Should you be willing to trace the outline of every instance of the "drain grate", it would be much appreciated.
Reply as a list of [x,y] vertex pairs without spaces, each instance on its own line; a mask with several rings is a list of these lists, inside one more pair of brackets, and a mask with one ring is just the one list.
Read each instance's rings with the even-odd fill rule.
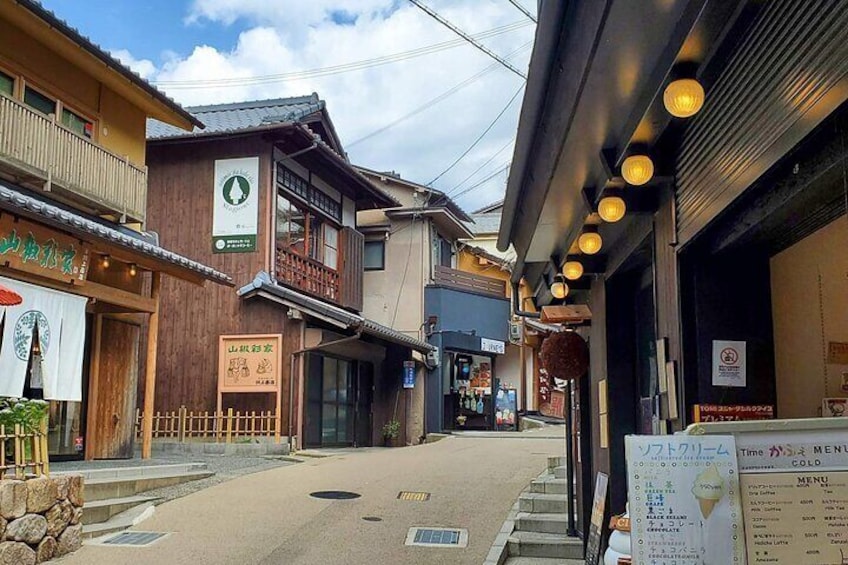
[[104,545],[125,546],[134,546],[138,547],[151,545],[168,534],[154,532],[124,531],[102,542]]
[[454,547],[463,548],[467,546],[468,538],[467,530],[455,528],[442,528],[414,527],[409,529],[407,536],[405,545],[410,546],[437,547]]
[[410,501],[427,501],[430,499],[431,493],[426,492],[422,492],[400,491],[396,499]]
[[381,522],[382,518],[374,516],[365,516],[361,518],[366,521],[373,522]]
[[310,493],[311,497],[322,499],[337,500],[346,500],[359,498],[361,495],[355,492],[343,491],[318,491]]

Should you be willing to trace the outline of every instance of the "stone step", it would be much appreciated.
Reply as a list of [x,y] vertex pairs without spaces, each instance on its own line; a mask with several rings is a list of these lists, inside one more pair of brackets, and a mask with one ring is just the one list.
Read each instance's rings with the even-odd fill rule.
[[566,465],[566,457],[562,456],[557,456],[555,457],[548,457],[548,469],[553,469],[557,467],[564,466]]
[[565,535],[567,531],[567,518],[565,513],[534,513],[518,512],[515,522],[515,530],[519,531],[530,532],[558,534]]
[[106,522],[114,516],[137,506],[150,502],[154,502],[159,499],[155,497],[137,496],[131,496],[129,497],[117,498],[100,500],[86,501],[83,508],[82,523],[85,525]]
[[151,516],[156,511],[153,502],[148,502],[135,506],[112,517],[107,521],[93,524],[83,524],[82,537],[85,539],[98,538],[125,530],[140,523]]
[[519,500],[519,511],[531,513],[567,513],[567,496],[563,494],[529,493],[525,492],[520,495]]
[[86,484],[95,479],[121,479],[126,478],[171,476],[208,470],[208,465],[203,462],[186,463],[124,467],[95,468],[64,472],[53,472],[52,475],[80,475],[84,477]]
[[531,482],[531,492],[534,493],[556,494],[567,495],[566,482],[565,478],[559,479],[555,478],[552,476],[548,476],[548,477],[536,479]]
[[573,559],[546,558],[530,557],[509,557],[504,563],[507,565],[585,565],[585,561],[582,559],[577,560]]
[[565,479],[566,477],[566,467],[564,466],[558,466],[553,469],[553,471],[554,477],[560,479]]
[[85,501],[92,501],[131,497],[150,490],[180,484],[213,476],[213,472],[206,470],[201,471],[179,472],[171,475],[149,476],[125,476],[121,478],[96,478],[85,481]]
[[558,534],[514,531],[508,541],[509,556],[566,559],[583,559],[583,542],[578,538],[571,538]]

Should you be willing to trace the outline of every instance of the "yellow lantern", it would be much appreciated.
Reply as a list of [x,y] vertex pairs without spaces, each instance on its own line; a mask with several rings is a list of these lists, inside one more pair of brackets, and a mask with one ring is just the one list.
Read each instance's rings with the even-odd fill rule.
[[622,176],[627,183],[636,186],[640,186],[645,184],[650,181],[654,173],[654,165],[651,159],[646,155],[633,155],[626,158],[623,163],[621,169]]
[[568,294],[569,290],[568,286],[561,280],[557,280],[551,285],[550,289],[552,296],[557,299],[561,299],[565,298]]
[[698,81],[691,79],[680,79],[672,82],[668,85],[664,92],[663,98],[664,106],[671,115],[681,118],[687,118],[693,116],[702,108],[705,98],[705,93],[703,88]]
[[563,275],[569,280],[577,280],[583,275],[584,271],[583,265],[578,261],[567,261],[563,266]]
[[602,239],[599,233],[595,232],[583,232],[578,239],[578,246],[581,252],[587,255],[593,255],[599,252],[602,247]]
[[626,206],[625,202],[622,198],[615,196],[608,196],[601,199],[598,206],[598,212],[600,216],[605,222],[612,223],[618,222],[620,220],[625,216],[626,210]]

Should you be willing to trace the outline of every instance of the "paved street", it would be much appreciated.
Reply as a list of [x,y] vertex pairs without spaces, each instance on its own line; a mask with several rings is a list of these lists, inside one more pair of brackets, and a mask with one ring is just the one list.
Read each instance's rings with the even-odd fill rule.
[[[563,433],[560,427],[522,433],[521,440],[501,437],[452,437],[433,444],[397,449],[368,449],[337,452],[331,457],[310,459],[303,463],[245,476],[158,506],[155,515],[134,529],[171,534],[149,547],[137,548],[85,545],[82,550],[61,560],[62,564],[254,564],[361,564],[440,563],[480,565],[483,561],[512,504],[527,484],[545,468],[548,456],[562,454],[563,440],[535,438]],[[410,526],[462,527],[470,531],[467,549],[439,549],[403,546]],[[308,493],[320,490],[346,490],[362,494],[361,498],[345,501],[330,501],[311,498]],[[428,502],[401,501],[396,498],[400,490],[432,492]],[[378,517],[382,521],[365,521],[362,517]]]

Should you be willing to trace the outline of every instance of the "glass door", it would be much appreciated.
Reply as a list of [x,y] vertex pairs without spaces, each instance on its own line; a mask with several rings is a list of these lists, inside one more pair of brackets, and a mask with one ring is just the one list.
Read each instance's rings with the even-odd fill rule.
[[307,446],[350,446],[354,444],[357,394],[357,385],[355,372],[356,362],[349,361],[321,355],[314,354],[310,356],[307,389],[307,411],[305,421],[305,438]]

